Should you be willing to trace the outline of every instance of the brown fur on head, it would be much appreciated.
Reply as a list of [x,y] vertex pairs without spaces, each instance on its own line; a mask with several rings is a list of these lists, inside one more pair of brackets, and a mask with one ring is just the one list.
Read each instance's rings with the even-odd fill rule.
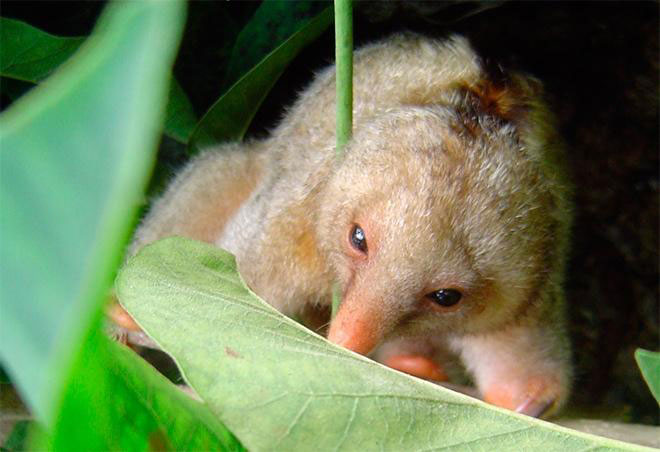
[[484,76],[476,80],[467,80],[458,82],[457,86],[466,93],[466,104],[473,103],[472,107],[476,111],[513,123],[525,122],[527,114],[533,109],[539,107],[539,100],[543,94],[542,84],[535,78],[513,72],[505,71],[501,66],[490,63],[482,63]]

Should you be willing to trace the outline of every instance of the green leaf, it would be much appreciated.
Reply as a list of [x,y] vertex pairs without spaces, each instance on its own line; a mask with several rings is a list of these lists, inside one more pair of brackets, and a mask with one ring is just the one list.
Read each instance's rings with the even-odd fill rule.
[[182,143],[187,143],[197,123],[197,119],[191,103],[189,99],[176,79],[172,78],[166,111],[164,129],[164,133],[170,137]]
[[85,39],[81,37],[57,37],[17,20],[5,18],[0,18],[0,41],[3,45],[0,49],[0,75],[34,83],[38,82],[50,75],[55,69],[65,61],[78,49]]
[[329,6],[329,2],[310,1],[270,0],[262,3],[249,21],[241,31],[235,41],[227,69],[224,86],[228,86],[234,83],[244,74],[257,64],[277,46],[298,31],[324,9]]
[[282,315],[251,293],[241,281],[232,255],[209,245],[182,238],[169,238],[146,247],[125,266],[119,275],[117,287],[120,300],[149,335],[175,358],[186,378],[211,409],[231,430],[249,450],[379,450],[409,450],[451,448],[461,450],[537,450],[632,449],[636,446],[577,432],[500,409],[424,381],[407,376],[332,344]]
[[153,160],[153,152],[160,129],[170,69],[183,23],[183,6],[178,2],[121,2],[111,6],[99,21],[95,33],[58,72],[13,104],[0,118],[0,237],[0,276],[0,359],[30,408],[47,427],[52,427],[63,389],[88,331],[98,325],[101,306],[122,256],[122,251]]
[[189,149],[192,154],[206,147],[224,141],[230,141],[241,140],[251,121],[266,95],[282,73],[290,61],[297,55],[299,51],[321,34],[332,21],[332,8],[328,7],[274,50],[239,80],[222,96],[210,108],[197,125],[189,141]]
[[660,404],[660,352],[654,352],[643,349],[637,349],[635,352],[635,358],[640,369],[644,379],[649,387],[650,390],[657,402]]
[[[0,18],[0,70],[0,76],[31,83],[39,83],[76,52],[85,39],[81,37],[62,37],[54,36],[20,21],[6,18]],[[171,84],[166,111],[165,132],[170,137],[180,141],[186,143],[197,123],[197,119],[190,102],[180,85],[173,79]],[[12,98],[16,97],[15,90],[7,94]],[[10,90],[15,85],[9,85]]]
[[[50,439],[50,448],[62,450],[215,450],[238,451],[245,449],[203,404],[193,399],[170,382],[131,350],[112,342],[97,331],[87,343],[77,365],[79,370],[69,385],[55,434]],[[81,428],[81,419],[84,419],[85,428]]]

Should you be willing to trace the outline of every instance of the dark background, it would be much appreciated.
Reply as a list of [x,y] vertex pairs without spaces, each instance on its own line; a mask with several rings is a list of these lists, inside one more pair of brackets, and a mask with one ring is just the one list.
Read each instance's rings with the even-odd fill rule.
[[[388,2],[356,2],[355,18],[355,46],[398,31],[410,30],[438,37],[457,32],[468,36],[484,57],[533,74],[544,82],[548,99],[558,117],[576,187],[576,217],[567,286],[568,307],[577,374],[571,403],[581,414],[658,424],[658,407],[642,380],[632,355],[636,347],[659,350],[658,274],[659,94],[659,5],[655,2]],[[236,35],[258,7],[260,2],[190,2],[188,22],[174,72],[200,117],[231,82],[225,79],[225,70]],[[269,95],[249,131],[250,136],[264,136],[316,71],[333,60],[333,38],[331,29],[300,54]],[[6,17],[18,18],[56,35],[77,36],[88,34],[104,5],[100,2],[3,2],[0,13]],[[172,172],[186,159],[183,151],[165,138],[159,155],[168,172]]]

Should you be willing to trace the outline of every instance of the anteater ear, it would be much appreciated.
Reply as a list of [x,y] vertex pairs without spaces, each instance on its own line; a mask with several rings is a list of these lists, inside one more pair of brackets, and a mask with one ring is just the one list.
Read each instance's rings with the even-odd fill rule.
[[514,72],[507,72],[498,65],[484,63],[484,77],[479,82],[462,85],[467,97],[472,97],[474,107],[480,112],[497,117],[510,122],[516,122],[524,117],[534,104],[542,97],[543,89],[540,81],[530,76]]

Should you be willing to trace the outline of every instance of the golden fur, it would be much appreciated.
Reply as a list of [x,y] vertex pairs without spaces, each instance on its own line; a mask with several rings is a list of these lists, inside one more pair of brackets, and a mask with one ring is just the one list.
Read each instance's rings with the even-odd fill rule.
[[[183,235],[213,243],[235,253],[241,274],[254,291],[287,315],[299,314],[310,306],[328,306],[333,282],[338,281],[345,300],[330,330],[330,339],[366,354],[382,359],[395,354],[421,353],[436,361],[448,348],[460,356],[488,401],[537,416],[549,404],[556,410],[566,399],[571,378],[570,354],[564,326],[563,276],[570,223],[569,186],[561,166],[562,155],[552,118],[542,101],[539,82],[517,73],[493,79],[463,37],[439,41],[408,35],[398,35],[356,51],[354,66],[354,134],[340,162],[335,158],[334,67],[322,71],[288,111],[281,123],[265,141],[223,145],[193,159],[154,205],[137,232],[131,251],[167,235]],[[454,309],[432,307],[423,295],[442,288],[460,289],[464,297]],[[368,253],[364,256],[351,247],[349,234],[356,223],[366,231]]]

